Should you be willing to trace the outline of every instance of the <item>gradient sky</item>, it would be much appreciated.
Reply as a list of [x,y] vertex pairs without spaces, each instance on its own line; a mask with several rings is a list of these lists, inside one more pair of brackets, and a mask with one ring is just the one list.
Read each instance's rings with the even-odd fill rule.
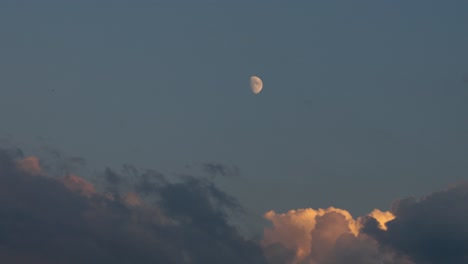
[[[261,214],[268,210],[282,211],[303,207],[342,207],[358,215],[376,208],[386,209],[395,198],[427,193],[466,178],[468,167],[468,28],[468,1],[404,0],[390,1],[284,1],[103,1],[1,0],[0,5],[0,139],[32,150],[37,146],[47,146],[87,160],[90,167],[101,169],[126,163],[176,174],[193,172],[202,163],[220,163],[240,168],[240,178],[219,178],[219,184],[254,212]],[[249,91],[249,78],[252,74],[263,78],[264,90],[256,96]]]

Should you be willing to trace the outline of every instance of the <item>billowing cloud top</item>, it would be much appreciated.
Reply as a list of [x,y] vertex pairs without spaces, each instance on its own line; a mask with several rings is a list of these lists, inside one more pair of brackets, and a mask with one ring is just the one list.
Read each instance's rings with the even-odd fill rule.
[[372,264],[376,263],[395,264],[433,264],[446,263],[455,264],[468,263],[468,196],[468,183],[461,183],[436,193],[431,194],[420,199],[410,198],[399,200],[393,203],[391,211],[383,212],[376,209],[366,216],[358,217],[355,221],[349,212],[332,207],[327,209],[306,209],[292,210],[284,214],[269,212],[264,217],[272,222],[273,227],[265,229],[262,245],[270,263],[305,264]]
[[[375,256],[364,256],[370,261],[377,261],[380,255],[389,255],[389,252],[374,254],[379,251],[377,242],[366,236],[361,233],[361,229],[365,224],[366,218],[371,217],[378,222],[377,227],[381,230],[386,230],[386,223],[394,218],[392,212],[383,212],[379,210],[375,210],[365,217],[360,217],[355,220],[348,211],[332,207],[325,209],[321,209],[315,210],[311,208],[306,209],[292,210],[284,214],[278,214],[272,211],[265,214],[265,218],[273,223],[273,228],[265,228],[262,244],[270,260],[283,258],[281,263],[308,263],[312,264],[321,263],[351,263],[349,258],[336,260],[337,256],[344,255],[343,250],[349,250],[349,245],[364,244],[357,250],[371,250]],[[393,261],[400,261],[393,256],[389,259]],[[360,263],[365,260],[361,258],[354,260]],[[284,256],[278,256],[278,250],[283,252]],[[372,252],[359,252],[359,254],[369,254]]]

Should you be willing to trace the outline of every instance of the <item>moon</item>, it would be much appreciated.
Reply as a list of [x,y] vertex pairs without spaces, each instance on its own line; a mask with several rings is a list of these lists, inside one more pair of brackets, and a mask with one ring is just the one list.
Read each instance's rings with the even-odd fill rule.
[[253,93],[255,94],[259,94],[261,91],[263,87],[263,83],[261,79],[259,77],[255,76],[251,76],[250,79],[250,87]]

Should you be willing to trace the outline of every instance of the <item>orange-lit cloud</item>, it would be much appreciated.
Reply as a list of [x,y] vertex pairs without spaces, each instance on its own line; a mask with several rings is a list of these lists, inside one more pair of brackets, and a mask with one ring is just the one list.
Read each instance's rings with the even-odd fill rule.
[[17,168],[22,171],[31,175],[41,175],[42,173],[42,169],[39,162],[38,158],[34,156],[32,156],[19,160],[16,161]]
[[124,201],[127,205],[132,206],[137,206],[141,205],[141,201],[137,193],[133,192],[128,192],[124,197]]
[[[273,223],[273,227],[264,229],[264,237],[261,244],[265,248],[276,243],[280,243],[287,249],[295,253],[295,259],[290,263],[315,263],[313,259],[320,259],[334,248],[336,241],[343,235],[348,234],[357,237],[362,224],[362,217],[355,220],[348,211],[332,207],[325,209],[312,209],[312,208],[293,210],[283,214],[278,214],[273,211],[268,212],[263,216]],[[369,215],[377,220],[381,226],[381,229],[385,230],[385,223],[395,218],[390,212],[383,212],[376,209]]]
[[66,176],[62,179],[62,183],[73,192],[79,193],[85,196],[89,197],[96,193],[96,191],[94,187],[91,183],[84,179],[78,176],[71,174]]
[[[62,178],[61,182],[69,189],[74,192],[76,192],[88,197],[96,193],[96,191],[93,185],[85,179],[73,174],[71,174]],[[23,159],[15,160],[17,169],[30,175],[37,175],[49,177],[44,174],[38,158],[34,156],[30,156]],[[130,196],[125,198],[126,202],[131,205],[138,204],[138,196],[130,194]]]
[[394,219],[395,217],[390,211],[383,212],[378,209],[374,209],[369,215],[370,216],[377,220],[379,224],[379,228],[383,230],[387,230],[387,228],[386,223]]

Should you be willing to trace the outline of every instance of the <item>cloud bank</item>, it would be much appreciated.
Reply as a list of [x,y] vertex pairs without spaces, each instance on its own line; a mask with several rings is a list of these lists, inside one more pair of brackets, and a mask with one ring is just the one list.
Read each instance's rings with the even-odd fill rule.
[[309,208],[293,210],[283,213],[267,212],[264,216],[272,225],[264,228],[263,238],[259,241],[245,239],[229,221],[231,216],[242,213],[243,209],[236,199],[228,195],[213,184],[209,173],[221,175],[225,172],[221,165],[206,165],[208,179],[186,176],[175,182],[171,182],[161,173],[151,170],[142,171],[130,165],[124,165],[120,171],[106,169],[101,176],[90,181],[66,170],[52,172],[35,157],[24,157],[21,150],[12,151],[0,150],[0,259],[2,263],[34,264],[49,263],[171,263],[324,264],[461,264],[468,262],[468,183],[461,183],[420,198],[407,198],[394,201],[389,211],[372,210],[368,215],[354,217],[346,210],[332,207],[324,209]]
[[95,186],[84,178],[72,174],[51,176],[44,172],[37,158],[16,156],[4,151],[0,151],[0,259],[2,263],[195,263],[266,263],[259,245],[240,236],[235,228],[227,223],[227,215],[240,209],[237,201],[217,188],[209,181],[188,177],[179,182],[171,183],[162,175],[153,171],[138,172],[135,168],[127,166],[119,173],[108,169],[102,177],[105,181],[106,191],[99,192]]

